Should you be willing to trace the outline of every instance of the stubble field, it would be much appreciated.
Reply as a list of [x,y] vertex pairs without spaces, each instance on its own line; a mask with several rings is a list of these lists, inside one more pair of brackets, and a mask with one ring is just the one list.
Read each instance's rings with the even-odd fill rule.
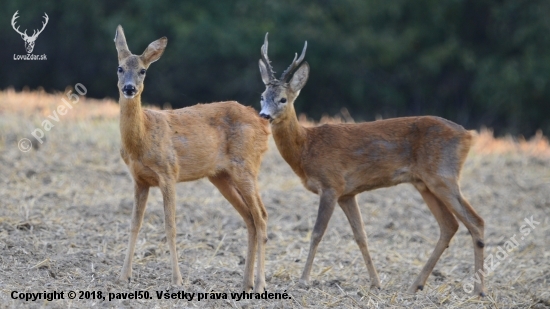
[[[267,288],[269,292],[287,292],[291,300],[232,300],[230,293],[239,291],[241,287],[247,236],[244,221],[208,180],[177,184],[177,247],[184,284],[180,289],[171,287],[169,254],[164,233],[162,197],[158,189],[152,189],[136,249],[133,281],[129,284],[117,282],[127,244],[133,199],[132,180],[119,154],[118,106],[112,102],[81,99],[46,132],[44,144],[37,143],[31,133],[62,103],[61,96],[37,92],[16,93],[8,90],[0,93],[0,307],[63,308],[169,308],[174,307],[253,308],[550,308],[550,147],[542,135],[529,140],[493,139],[490,132],[484,132],[465,163],[461,183],[463,194],[485,220],[485,254],[489,258],[486,282],[488,296],[482,300],[466,292],[473,281],[473,247],[470,235],[462,225],[436,266],[423,291],[411,296],[405,292],[418,274],[434,248],[439,236],[439,226],[413,186],[405,185],[363,193],[358,198],[368,237],[370,251],[382,282],[382,291],[371,291],[367,270],[344,214],[339,208],[335,211],[315,259],[310,288],[297,284],[308,252],[310,235],[317,213],[318,197],[304,189],[299,180],[280,156],[272,140],[263,162],[259,180],[261,195],[269,215],[266,260]],[[101,291],[103,295],[148,290],[153,300],[119,300],[67,299],[67,291]],[[228,300],[157,300],[156,291],[197,293],[227,293]],[[11,298],[14,293],[65,291],[65,300],[27,301]],[[33,149],[24,153],[17,147],[21,137],[34,141]],[[514,249],[508,253],[506,243],[515,239]]]

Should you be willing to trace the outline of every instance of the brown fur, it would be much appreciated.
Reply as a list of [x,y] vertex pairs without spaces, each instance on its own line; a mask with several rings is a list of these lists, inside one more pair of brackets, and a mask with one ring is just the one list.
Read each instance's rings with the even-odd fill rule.
[[[172,266],[172,283],[176,285],[182,284],[175,244],[176,228],[175,223],[175,186],[177,182],[190,181],[206,177],[219,189],[222,194],[236,209],[245,221],[248,231],[248,250],[245,267],[243,289],[248,292],[253,286],[255,254],[258,250],[258,266],[254,290],[261,292],[265,287],[264,254],[264,245],[267,239],[266,229],[267,214],[257,189],[257,177],[262,157],[267,149],[267,140],[270,133],[267,122],[259,117],[253,108],[243,106],[233,101],[198,105],[176,110],[154,111],[141,108],[141,95],[144,76],[140,77],[140,70],[148,68],[149,64],[159,58],[166,45],[166,38],[153,42],[142,56],[131,55],[127,48],[122,28],[119,26],[115,40],[119,53],[119,57],[120,125],[122,143],[121,156],[128,167],[135,183],[135,202],[132,218],[129,245],[120,279],[125,281],[130,280],[132,271],[132,259],[138,232],[142,223],[149,187],[160,187],[164,201],[165,225]],[[123,86],[133,84],[139,90],[135,96],[129,98],[124,95]]]
[[[282,156],[300,178],[307,189],[321,196],[317,219],[312,233],[310,250],[301,280],[304,284],[308,283],[315,254],[336,204],[340,205],[347,217],[368,269],[373,287],[380,288],[380,282],[369,253],[364,226],[355,196],[361,192],[404,183],[412,183],[425,201],[440,226],[440,238],[430,258],[408,291],[413,292],[423,288],[427,278],[458,228],[457,217],[469,229],[474,243],[475,271],[483,270],[483,245],[484,221],[463,197],[459,187],[460,172],[473,140],[473,134],[453,122],[433,116],[399,118],[354,124],[326,124],[318,127],[304,128],[298,122],[293,104],[309,75],[309,67],[306,62],[298,69],[288,84],[273,79],[265,54],[260,62],[260,69],[266,89],[262,95],[262,116],[270,119],[273,136],[278,149]],[[478,272],[481,281],[475,284],[475,292],[484,296],[483,274]],[[267,54],[267,37],[261,52]]]

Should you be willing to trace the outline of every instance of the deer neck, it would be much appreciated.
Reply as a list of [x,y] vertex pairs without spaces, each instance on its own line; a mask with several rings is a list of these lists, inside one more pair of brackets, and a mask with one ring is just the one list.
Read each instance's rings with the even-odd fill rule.
[[293,105],[290,105],[287,113],[283,116],[272,123],[271,127],[274,140],[281,155],[299,177],[303,178],[304,174],[301,165],[301,159],[303,148],[305,147],[305,143],[307,139],[307,133],[305,129],[298,121]]
[[145,134],[145,122],[144,118],[145,116],[141,107],[141,100],[140,95],[130,99],[125,98],[122,94],[119,100],[120,110],[120,127],[122,147],[126,151],[131,154],[140,155],[143,145]]

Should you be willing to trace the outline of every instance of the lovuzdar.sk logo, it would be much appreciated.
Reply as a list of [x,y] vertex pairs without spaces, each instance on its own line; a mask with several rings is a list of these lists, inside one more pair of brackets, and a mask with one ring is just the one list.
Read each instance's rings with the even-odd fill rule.
[[36,55],[32,54],[35,45],[35,41],[45,28],[48,22],[49,18],[45,12],[43,18],[46,20],[42,22],[42,29],[38,30],[33,30],[33,33],[30,37],[27,33],[27,28],[23,32],[19,31],[19,25],[16,29],[16,19],[20,17],[18,15],[18,11],[16,11],[12,18],[11,23],[12,27],[21,37],[24,40],[27,53],[26,55],[18,55],[14,54],[14,60],[47,60],[46,54],[40,55]]

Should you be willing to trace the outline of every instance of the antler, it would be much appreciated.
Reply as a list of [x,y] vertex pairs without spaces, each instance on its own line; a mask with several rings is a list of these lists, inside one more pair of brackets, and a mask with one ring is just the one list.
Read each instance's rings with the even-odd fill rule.
[[268,49],[268,33],[266,33],[264,43],[261,48],[261,59],[264,63],[268,71],[269,76],[270,80],[274,80],[275,78],[274,72],[267,55]]
[[35,38],[43,31],[49,20],[48,14],[44,13],[46,15],[42,17],[45,18],[45,22],[42,22],[43,26],[41,30],[39,30],[35,35],[36,30],[33,30],[33,35],[30,37]]
[[21,16],[17,16],[18,12],[19,11],[16,11],[13,16],[11,22],[13,29],[22,36],[28,37],[27,33],[26,35],[26,29],[23,33],[18,30],[19,28],[19,26],[16,28],[15,29],[16,19],[20,17]]
[[307,47],[307,41],[306,41],[302,52],[300,57],[297,60],[297,53],[295,53],[295,56],[293,61],[289,67],[282,74],[280,80],[286,83],[291,74],[300,64],[303,61]]

